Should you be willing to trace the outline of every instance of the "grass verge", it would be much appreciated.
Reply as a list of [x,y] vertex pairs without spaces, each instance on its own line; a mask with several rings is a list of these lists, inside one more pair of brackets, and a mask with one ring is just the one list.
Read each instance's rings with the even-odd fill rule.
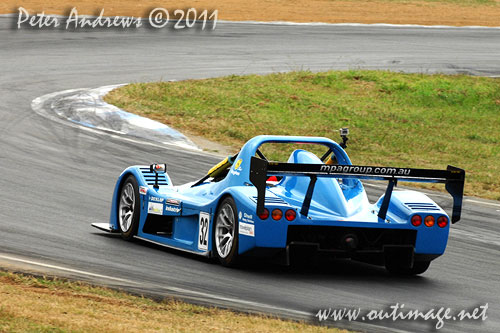
[[[440,75],[408,74],[383,71],[333,71],[318,73],[304,71],[268,75],[232,76],[211,79],[176,82],[142,83],[132,84],[113,91],[105,97],[106,101],[128,111],[157,120],[182,131],[238,148],[251,137],[261,134],[326,136],[337,140],[336,129],[347,126],[352,130],[348,152],[354,164],[396,166],[422,168],[445,168],[449,164],[464,168],[467,173],[465,194],[500,200],[500,89],[500,80],[496,79],[458,75]],[[425,185],[426,187],[442,189],[442,185]],[[281,158],[278,150],[270,157]]]
[[229,311],[192,305],[176,301],[156,302],[147,298],[133,296],[125,293],[88,285],[83,283],[31,277],[10,273],[0,272],[0,332],[209,332],[331,332],[338,333],[347,331],[276,319],[268,317],[240,314]]
[[[195,7],[200,10],[207,9],[219,9],[219,19],[238,21],[244,20],[269,21],[317,22],[340,23],[350,22],[361,23],[381,23],[465,26],[469,25],[500,26],[500,0],[309,0],[305,1],[289,0],[254,0],[250,1],[230,0],[177,0],[173,2],[164,0],[145,0],[141,1],[121,0],[107,0],[103,4],[99,4],[92,0],[24,0],[20,2],[16,0],[3,0],[0,4],[0,13],[18,13],[17,7],[21,6],[34,13],[43,12],[53,14],[69,14],[68,8],[74,7],[78,9],[79,14],[98,15],[103,7],[106,14],[111,16],[118,15],[148,17],[151,8],[160,7],[171,9],[171,13],[176,9]],[[171,19],[175,19],[172,14]]]

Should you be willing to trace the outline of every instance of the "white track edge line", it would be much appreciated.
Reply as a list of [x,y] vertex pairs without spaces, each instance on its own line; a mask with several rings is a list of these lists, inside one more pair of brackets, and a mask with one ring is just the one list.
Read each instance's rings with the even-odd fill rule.
[[49,264],[39,262],[31,260],[28,260],[6,255],[0,254],[0,258],[12,261],[33,265],[62,271],[79,274],[95,277],[108,279],[117,281],[130,283],[137,284],[136,282],[130,280],[99,274],[89,272],[70,268]]
[[[251,305],[262,308],[270,308],[297,314],[302,316],[311,314],[306,312],[272,306],[261,303],[236,299],[228,297],[220,296],[208,293],[195,291],[176,287],[171,287],[159,286],[161,289],[173,292],[189,295],[194,295],[206,298],[208,298],[236,303],[244,305]],[[131,280],[113,277],[111,276],[93,273],[81,270],[44,263],[36,261],[23,259],[7,255],[0,254],[0,258],[11,261],[58,270],[61,271],[79,274],[88,276],[129,283],[136,285],[141,284]]]

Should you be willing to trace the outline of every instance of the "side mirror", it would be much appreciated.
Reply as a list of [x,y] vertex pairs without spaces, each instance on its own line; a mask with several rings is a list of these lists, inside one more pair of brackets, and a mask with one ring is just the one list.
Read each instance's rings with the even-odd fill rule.
[[159,189],[158,178],[158,174],[161,172],[165,173],[167,168],[166,164],[151,164],[150,167],[150,172],[154,172],[155,174],[155,183],[153,187],[156,189]]
[[150,166],[150,172],[155,172],[156,174],[160,172],[166,172],[167,167],[166,164],[153,164],[151,165]]

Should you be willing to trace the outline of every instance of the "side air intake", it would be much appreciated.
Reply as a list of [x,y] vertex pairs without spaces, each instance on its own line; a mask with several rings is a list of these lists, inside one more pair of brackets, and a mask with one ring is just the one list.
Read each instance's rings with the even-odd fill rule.
[[431,203],[405,203],[406,206],[413,210],[426,210],[426,211],[430,210],[439,211],[440,209],[435,204]]
[[[153,186],[155,183],[155,173],[150,171],[150,168],[145,168],[141,167],[140,169],[145,179],[147,184]],[[159,173],[158,176],[158,185],[162,186],[163,185],[169,185],[165,176],[165,173]]]
[[[287,202],[282,199],[278,197],[265,197],[265,204],[276,205],[288,205]],[[254,202],[257,202],[257,196],[252,196],[254,197],[251,197]]]

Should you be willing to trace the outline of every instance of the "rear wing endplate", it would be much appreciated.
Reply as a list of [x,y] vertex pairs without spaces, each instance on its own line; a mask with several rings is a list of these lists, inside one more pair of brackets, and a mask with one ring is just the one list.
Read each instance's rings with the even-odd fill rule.
[[449,165],[446,170],[421,169],[386,167],[343,165],[311,164],[303,164],[270,162],[253,156],[251,159],[250,180],[257,189],[257,215],[263,213],[265,200],[266,183],[268,176],[301,176],[310,177],[311,180],[304,199],[300,213],[307,217],[317,177],[344,178],[379,180],[387,180],[388,184],[378,215],[381,219],[385,220],[393,189],[398,181],[440,183],[444,183],[446,189],[453,198],[452,224],[460,220],[463,197],[463,193],[465,177],[465,171]]

